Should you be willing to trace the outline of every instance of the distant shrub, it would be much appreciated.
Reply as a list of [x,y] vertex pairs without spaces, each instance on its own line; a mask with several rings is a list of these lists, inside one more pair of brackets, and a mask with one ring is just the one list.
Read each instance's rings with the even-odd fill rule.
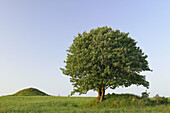
[[140,98],[145,99],[149,99],[149,92],[147,92],[147,89],[146,91],[142,93],[142,97]]
[[160,104],[168,104],[168,98],[158,96],[160,95],[158,94],[156,94],[155,98],[154,96],[155,102],[157,105]]

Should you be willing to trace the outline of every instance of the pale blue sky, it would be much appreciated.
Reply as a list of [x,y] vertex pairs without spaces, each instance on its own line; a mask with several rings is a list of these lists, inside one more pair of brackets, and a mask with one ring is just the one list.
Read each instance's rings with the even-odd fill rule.
[[[157,94],[170,97],[170,92],[169,88],[170,84],[170,65],[169,67],[170,59],[170,51],[169,53],[170,46],[169,41],[170,43],[170,0],[164,0],[159,1],[151,0],[107,0],[34,0],[0,0],[0,95],[12,94],[21,89],[30,87],[34,87],[53,95],[58,95],[65,96],[69,95],[73,88],[68,77],[63,75],[59,68],[64,67],[64,61],[66,58],[66,51],[72,43],[72,41],[77,34],[85,31],[89,32],[90,29],[105,26],[111,27],[114,29],[120,29],[121,32],[129,32],[131,37],[136,40],[141,48],[148,57],[149,64],[153,72],[145,72],[147,79],[150,83],[150,96],[154,96]],[[140,95],[146,89],[140,86],[134,86],[127,88],[119,88],[115,90],[107,90],[107,92],[122,93],[132,93]],[[97,96],[97,93],[90,91],[89,93],[82,96]]]

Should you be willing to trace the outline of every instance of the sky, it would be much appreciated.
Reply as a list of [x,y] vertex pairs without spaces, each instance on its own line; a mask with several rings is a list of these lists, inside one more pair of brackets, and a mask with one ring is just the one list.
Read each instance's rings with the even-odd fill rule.
[[[170,92],[169,88],[170,84],[170,65],[169,67],[170,59],[170,51],[169,53],[170,46],[169,41],[170,43],[170,0],[164,0],[158,1],[152,0],[144,0],[140,1],[134,0],[0,0],[0,96],[12,94],[22,89],[32,87],[37,88],[49,94],[57,96],[68,96],[73,89],[68,76],[63,75],[60,69],[65,67],[64,60],[66,60],[67,54],[66,50],[70,47],[74,38],[78,33],[87,32],[98,27],[108,26],[115,30],[118,29],[122,32],[129,32],[129,36],[139,43],[137,45],[141,48],[148,57],[149,66],[154,72],[141,72],[146,75],[146,79],[150,84],[148,91],[152,97],[158,94],[162,96],[170,97]],[[108,89],[105,93],[131,93],[139,95],[147,89],[143,87],[134,85],[127,88],[121,87],[117,88],[114,90]],[[89,91],[88,93],[80,96],[97,96],[97,92]],[[77,93],[75,96],[79,96]]]

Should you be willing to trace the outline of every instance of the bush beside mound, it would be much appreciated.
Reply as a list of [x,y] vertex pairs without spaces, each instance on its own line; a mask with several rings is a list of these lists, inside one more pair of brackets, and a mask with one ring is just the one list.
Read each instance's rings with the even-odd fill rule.
[[91,106],[92,106],[96,105],[95,106],[100,108],[101,107],[111,108],[122,107],[135,107],[148,106],[152,106],[164,104],[168,104],[168,99],[164,97],[160,97],[155,99],[155,98],[152,99],[146,98],[131,94],[116,94],[112,93],[114,94],[108,94],[105,96],[105,100],[103,102],[95,104],[91,104]]
[[18,92],[12,95],[13,96],[49,96],[49,95],[37,89],[33,88],[27,88],[29,89],[25,89],[21,90]]

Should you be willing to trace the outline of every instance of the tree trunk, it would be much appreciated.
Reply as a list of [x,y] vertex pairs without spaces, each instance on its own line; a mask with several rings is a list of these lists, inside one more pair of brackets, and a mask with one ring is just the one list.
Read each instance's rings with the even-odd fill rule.
[[105,93],[105,89],[103,87],[101,90],[101,96],[100,101],[101,103],[104,99]]
[[101,88],[96,89],[98,90],[98,94],[97,103],[100,102],[101,94]]
[[102,102],[104,100],[105,90],[104,88],[98,88],[98,94],[97,103]]

